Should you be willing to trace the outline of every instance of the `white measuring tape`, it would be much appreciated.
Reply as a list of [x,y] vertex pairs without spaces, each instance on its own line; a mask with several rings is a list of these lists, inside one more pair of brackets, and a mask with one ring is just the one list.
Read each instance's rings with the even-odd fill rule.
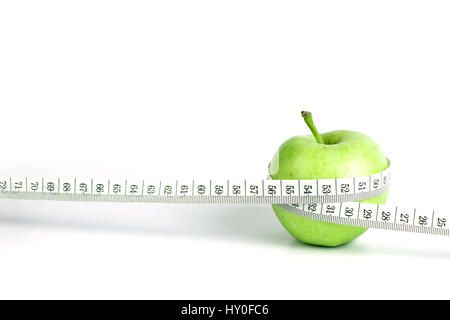
[[369,176],[333,179],[283,180],[206,180],[172,181],[126,180],[79,178],[53,178],[7,177],[0,178],[0,198],[9,199],[82,201],[113,202],[146,202],[188,204],[192,203],[211,204],[275,204],[292,213],[308,218],[333,223],[364,227],[445,235],[450,235],[448,223],[450,217],[431,210],[425,212],[393,206],[354,202],[375,197],[387,191],[391,180],[390,167],[383,171]]

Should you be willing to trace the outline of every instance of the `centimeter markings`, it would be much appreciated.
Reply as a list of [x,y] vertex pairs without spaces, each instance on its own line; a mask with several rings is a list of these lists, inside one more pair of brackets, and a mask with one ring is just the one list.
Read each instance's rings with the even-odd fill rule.
[[285,180],[210,180],[170,181],[127,180],[79,178],[60,178],[0,177],[0,195],[4,198],[16,198],[18,193],[27,196],[38,195],[56,198],[63,195],[67,198],[72,195],[85,196],[99,196],[98,201],[106,201],[102,196],[145,196],[148,202],[161,202],[192,203],[197,201],[201,202],[219,203],[221,198],[228,199],[230,203],[292,203],[313,202],[338,202],[362,200],[383,193],[388,187],[391,179],[389,168],[375,175],[351,178],[333,179]]
[[364,203],[348,202],[350,203],[343,203],[305,204],[302,206],[281,204],[280,207],[292,213],[308,218],[326,222],[342,224],[361,227],[385,229],[387,230],[412,232],[442,235],[449,236],[450,232],[447,221],[450,220],[448,216],[435,214],[435,211],[417,213],[415,209],[409,209],[383,205]]
[[277,204],[292,213],[305,217],[321,221],[365,227],[446,235],[450,235],[450,230],[447,222],[450,218],[434,211],[420,211],[392,206],[353,202],[374,197],[387,191],[391,178],[390,167],[382,172],[369,176],[338,179],[276,180],[210,180],[170,181],[126,180],[79,178],[52,178],[6,177],[0,178],[0,198],[13,199],[116,202],[196,203],[215,204]]

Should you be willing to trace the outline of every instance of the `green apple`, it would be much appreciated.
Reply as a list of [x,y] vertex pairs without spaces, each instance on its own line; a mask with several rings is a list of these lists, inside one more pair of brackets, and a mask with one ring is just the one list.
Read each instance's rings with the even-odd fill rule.
[[[389,161],[383,154],[379,146],[369,137],[359,132],[342,130],[319,134],[312,120],[311,113],[303,111],[302,116],[313,134],[309,136],[295,136],[285,141],[278,149],[269,165],[269,174],[274,179],[314,179],[341,178],[370,175],[385,170],[389,165]],[[289,212],[276,205],[271,205],[281,223],[291,235],[302,242],[314,245],[333,247],[341,245],[354,239],[365,232],[368,228],[350,226],[323,222],[302,217]],[[387,192],[381,195],[361,202],[384,204],[387,198]]]

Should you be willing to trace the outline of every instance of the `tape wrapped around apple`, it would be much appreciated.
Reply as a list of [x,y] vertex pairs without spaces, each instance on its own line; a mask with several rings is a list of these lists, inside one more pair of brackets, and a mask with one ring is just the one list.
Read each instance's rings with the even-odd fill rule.
[[[272,179],[313,179],[344,178],[371,175],[384,170],[389,166],[389,161],[383,154],[380,148],[373,139],[359,132],[342,130],[319,134],[312,120],[311,112],[302,111],[302,116],[313,134],[308,136],[295,136],[285,141],[278,149],[269,165],[269,173]],[[301,217],[283,209],[276,205],[272,205],[274,211],[280,222],[292,236],[304,243],[321,246],[335,247],[351,241],[365,232],[368,228],[350,226],[319,221]],[[386,203],[388,191],[381,195],[361,202],[381,204]]]

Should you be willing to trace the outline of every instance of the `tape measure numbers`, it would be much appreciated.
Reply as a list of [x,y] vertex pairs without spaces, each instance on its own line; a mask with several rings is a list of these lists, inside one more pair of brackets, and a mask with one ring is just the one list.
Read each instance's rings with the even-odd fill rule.
[[192,203],[207,204],[276,204],[290,212],[308,218],[328,222],[355,226],[443,235],[450,235],[450,230],[447,223],[450,217],[437,213],[433,210],[421,211],[391,206],[354,202],[375,197],[387,191],[391,181],[390,167],[383,171],[369,176],[335,179],[277,180],[211,180],[167,181],[98,179],[86,178],[54,178],[8,177],[0,178],[0,198],[7,199],[84,201],[109,202],[146,202],[188,204]]

